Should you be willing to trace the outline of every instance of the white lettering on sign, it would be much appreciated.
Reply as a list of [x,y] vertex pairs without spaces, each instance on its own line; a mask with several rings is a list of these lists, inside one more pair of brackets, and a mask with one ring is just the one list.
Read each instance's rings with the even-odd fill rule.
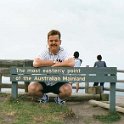
[[85,81],[85,77],[80,77],[72,76],[74,77],[63,76],[63,80],[68,82],[75,81],[76,83],[76,81],[80,82],[81,81]]
[[27,73],[40,73],[40,69],[34,69],[36,68],[32,69],[27,69]]
[[16,68],[17,73],[24,73],[25,71],[25,69]]
[[72,73],[76,74],[80,74],[81,70],[80,72],[80,69],[68,69],[67,72],[67,74],[71,74],[69,73],[74,74]]
[[34,79],[34,80],[39,81],[61,81],[61,78],[57,76],[53,76],[49,77],[45,76],[43,77],[39,76],[35,76]]
[[24,75],[23,80],[28,81],[29,81],[33,78],[31,77],[29,77],[25,76]]
[[22,78],[20,76],[16,76],[15,80],[18,81]]
[[43,73],[49,73],[47,74],[52,73],[60,73],[64,74],[65,72],[65,70],[61,69],[45,69],[44,68]]

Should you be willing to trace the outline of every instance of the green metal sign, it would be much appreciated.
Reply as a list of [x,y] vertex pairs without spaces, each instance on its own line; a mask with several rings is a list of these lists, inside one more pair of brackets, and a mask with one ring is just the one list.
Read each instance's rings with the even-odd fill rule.
[[39,68],[29,67],[22,68],[16,67],[12,67],[10,70],[10,75],[11,73],[10,80],[13,81],[38,81],[49,82],[47,81],[56,82],[96,82],[102,82],[100,81],[107,82],[116,82],[117,80],[116,74],[117,72],[115,67],[100,68],[88,67],[54,67],[43,67]]

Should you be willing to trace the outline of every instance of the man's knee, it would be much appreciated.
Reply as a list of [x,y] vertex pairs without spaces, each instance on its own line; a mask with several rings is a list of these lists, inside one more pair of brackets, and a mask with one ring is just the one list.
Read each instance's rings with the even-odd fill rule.
[[28,86],[28,93],[31,95],[41,95],[43,93],[41,92],[43,88],[41,84],[37,82],[31,82]]
[[69,97],[70,95],[71,97],[72,92],[72,88],[71,84],[67,83],[67,84],[62,85],[59,90],[61,94],[61,95]]

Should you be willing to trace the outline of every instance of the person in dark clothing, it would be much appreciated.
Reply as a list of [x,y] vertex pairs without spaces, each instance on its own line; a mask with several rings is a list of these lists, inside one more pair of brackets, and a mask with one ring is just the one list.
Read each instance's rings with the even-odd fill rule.
[[[106,64],[106,62],[104,61],[102,61],[102,56],[101,55],[97,55],[97,60],[94,64],[94,67],[99,67],[97,68],[103,67],[107,67]],[[94,82],[93,86],[98,86],[99,84],[99,82]],[[104,90],[104,82],[100,82],[100,86],[103,87]]]

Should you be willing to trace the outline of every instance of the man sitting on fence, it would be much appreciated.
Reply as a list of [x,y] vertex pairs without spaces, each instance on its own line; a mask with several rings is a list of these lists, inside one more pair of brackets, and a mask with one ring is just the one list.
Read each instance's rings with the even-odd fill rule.
[[[60,48],[61,42],[61,35],[59,31],[55,30],[51,30],[48,34],[47,38],[48,48],[43,52],[42,52],[40,56],[34,59],[33,64],[34,67],[42,67],[46,66],[59,67],[73,67],[74,65],[74,58],[69,58],[68,55],[65,50],[61,47]],[[71,96],[72,90],[71,84],[70,84],[67,82],[59,82],[55,84],[54,84],[51,82],[46,82],[48,83],[42,82],[31,82],[28,87],[28,90],[29,94],[34,95],[38,95],[42,97],[38,100],[43,103],[44,103],[48,102],[49,98],[47,94],[46,96],[46,93],[51,92],[57,94],[59,95],[55,98],[54,99],[57,104],[64,104],[65,101],[64,100],[65,98]]]

